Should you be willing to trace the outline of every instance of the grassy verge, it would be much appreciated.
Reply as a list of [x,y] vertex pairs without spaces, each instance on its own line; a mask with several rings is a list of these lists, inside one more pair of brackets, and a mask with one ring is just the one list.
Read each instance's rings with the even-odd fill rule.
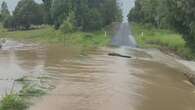
[[106,46],[110,41],[110,37],[106,37],[104,32],[102,31],[95,32],[91,33],[79,32],[75,32],[71,34],[65,34],[67,35],[62,34],[59,30],[55,30],[51,27],[49,26],[45,26],[39,29],[24,31],[18,31],[10,32],[5,29],[1,27],[0,30],[0,37],[17,39],[18,40],[27,40],[35,42],[48,43],[62,43],[66,45],[74,46],[91,47]]
[[193,53],[191,51],[186,45],[186,43],[180,34],[177,33],[173,31],[162,29],[157,29],[153,27],[147,26],[146,25],[133,23],[133,30],[132,30],[136,40],[138,44],[141,48],[158,48],[162,50],[169,51],[173,52],[182,57],[188,59],[193,59],[195,58]]

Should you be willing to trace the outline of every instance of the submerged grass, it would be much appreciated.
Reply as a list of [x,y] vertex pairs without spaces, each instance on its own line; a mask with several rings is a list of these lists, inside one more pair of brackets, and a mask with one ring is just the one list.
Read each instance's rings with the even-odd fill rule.
[[23,97],[39,97],[45,95],[46,93],[43,89],[39,88],[35,85],[32,85],[28,86],[30,85],[25,85],[24,87],[23,85],[23,89],[20,91],[19,95]]
[[23,31],[14,31],[12,32],[5,29],[1,27],[0,30],[0,37],[17,39],[18,40],[27,40],[35,42],[48,43],[60,43],[71,46],[75,46],[90,47],[106,46],[110,41],[110,37],[105,36],[105,33],[102,31],[94,32],[90,33],[82,32],[78,31],[70,34],[66,34],[64,35],[61,31],[53,29],[51,26],[44,26],[38,29]]
[[164,50],[173,52],[183,57],[183,58],[190,59],[194,59],[195,57],[194,53],[192,53],[191,49],[186,46],[186,42],[185,41],[180,34],[177,33],[173,31],[164,29],[157,29],[153,27],[144,25],[143,24],[139,24],[133,23],[133,30],[132,30],[136,40],[138,44],[141,48],[157,48],[162,49]]
[[46,91],[38,86],[39,85],[33,85],[32,82],[27,82],[29,81],[24,78],[19,78],[21,79],[16,80],[16,82],[19,82],[23,84],[23,86],[22,90],[18,93],[11,93],[2,98],[2,99],[0,103],[0,110],[25,110],[29,108],[27,107],[29,107],[31,103],[29,99],[34,97],[38,97],[42,96],[46,94]]
[[23,110],[27,109],[28,105],[27,107],[27,103],[26,100],[21,97],[17,94],[9,94],[11,95],[6,95],[3,99],[0,104],[0,110]]

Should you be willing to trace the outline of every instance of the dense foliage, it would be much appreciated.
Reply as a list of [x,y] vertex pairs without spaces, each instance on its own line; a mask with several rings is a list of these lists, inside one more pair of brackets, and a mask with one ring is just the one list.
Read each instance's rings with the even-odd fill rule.
[[[46,2],[44,2],[47,10],[50,11],[50,17],[52,21],[51,21],[55,26],[58,29],[63,22],[65,20],[69,17],[70,13],[74,13],[75,17],[74,25],[80,29],[84,31],[91,31],[99,29],[106,25],[107,25],[113,22],[121,19],[121,13],[117,4],[116,0],[54,0],[52,4],[45,1]],[[49,10],[48,7],[51,7]]]
[[21,0],[18,4],[15,10],[14,9],[13,15],[8,17],[4,22],[4,27],[14,29],[14,30],[19,29],[29,29],[31,25],[38,25],[43,24],[43,20],[44,12],[43,6],[41,4],[37,4],[35,1],[31,0]]
[[195,7],[195,1],[193,0],[136,0],[135,5],[135,6],[130,12],[129,16],[129,20],[132,21],[141,23],[148,24],[152,25],[158,28],[171,28],[176,30],[182,34],[187,42],[189,46],[191,46],[193,49],[195,46],[195,10],[194,5]]
[[3,2],[1,5],[1,7],[0,11],[1,9],[0,14],[0,22],[4,22],[10,15],[10,13],[8,9],[8,7],[6,3],[7,2]]
[[195,1],[193,0],[168,0],[169,14],[171,18],[171,23],[177,30],[178,31],[184,35],[184,38],[193,49],[195,50],[195,10],[194,5],[195,7]]
[[147,23],[153,25],[157,27],[168,27],[169,25],[169,15],[166,13],[169,13],[169,10],[167,6],[167,0],[136,0],[135,5],[135,7],[130,11],[129,16],[129,20],[132,21],[144,23]]
[[[38,4],[33,0],[21,0],[14,11],[12,16],[6,17],[6,19],[4,22],[4,27],[11,29],[17,30],[20,29],[28,29],[33,25],[38,25],[45,24],[54,25],[55,28],[58,29],[61,27],[65,28],[63,25],[74,27],[77,27],[73,29],[78,29],[84,31],[91,31],[98,30],[105,26],[110,24],[113,22],[121,20],[121,11],[119,8],[116,0],[42,0],[43,2],[42,4]],[[3,15],[3,13],[0,14]]]

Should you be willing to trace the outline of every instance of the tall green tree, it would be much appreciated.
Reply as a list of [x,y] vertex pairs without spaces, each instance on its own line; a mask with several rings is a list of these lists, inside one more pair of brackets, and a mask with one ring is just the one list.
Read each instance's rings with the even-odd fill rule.
[[75,26],[84,31],[90,31],[98,29],[100,29],[106,25],[108,25],[113,22],[116,21],[120,21],[121,17],[121,12],[117,4],[116,0],[53,0],[53,1],[51,4],[51,14],[53,22],[56,28],[59,28],[63,21],[67,19],[68,15],[72,12],[76,13],[75,14],[75,20],[76,20],[74,24]]
[[[105,26],[111,24],[113,22],[117,21],[121,21],[122,19],[122,14],[120,8],[119,8],[117,3],[116,0],[76,0],[75,5],[76,9],[76,13],[75,11],[77,18],[76,16],[77,22],[77,26],[81,28],[81,29],[85,31],[89,30],[93,31],[92,30],[100,29]],[[92,26],[93,25],[95,26]]]
[[122,12],[118,5],[117,1],[115,0],[99,0],[102,2],[99,7],[100,12],[102,15],[104,25],[108,25],[113,22],[118,21],[120,22],[122,19]]
[[45,9],[44,23],[48,24],[52,24],[53,23],[51,13],[51,9],[53,1],[54,0],[41,0],[43,1],[44,11]]
[[116,21],[120,21],[122,16],[120,8],[119,8],[116,0],[42,0],[44,4],[38,4],[32,0],[21,0],[18,4],[16,8],[13,13],[13,16],[6,21],[6,27],[12,27],[20,29],[21,28],[27,29],[32,25],[37,25],[45,23],[46,24],[54,25],[56,29],[58,29],[64,25],[71,24],[73,28],[74,27],[75,27],[79,30],[84,31],[91,31],[98,30],[111,23]]
[[1,15],[0,19],[2,22],[6,21],[4,20],[10,16],[10,11],[9,13],[8,7],[6,2],[3,2],[1,5]]
[[87,12],[86,12],[84,21],[82,22],[84,23],[83,28],[84,31],[89,31],[98,30],[102,28],[103,24],[103,19],[100,13],[97,9],[91,9]]
[[73,7],[73,0],[54,0],[51,8],[51,13],[52,19],[56,29],[58,29],[65,19],[67,19],[68,16],[71,11],[72,13]]
[[186,40],[190,47],[192,47],[195,52],[195,10],[194,5],[195,7],[195,1],[193,0],[167,0],[168,4],[169,13],[171,18],[171,25],[173,25],[176,30],[184,35],[184,39]]
[[13,13],[14,21],[16,25],[17,28],[29,29],[31,25],[38,25],[43,23],[44,10],[43,9],[42,5],[37,4],[35,1],[31,0],[21,0],[18,4],[14,12]]
[[142,23],[147,23],[152,24],[152,25],[157,27],[158,28],[172,28],[182,34],[187,42],[188,46],[190,46],[195,52],[195,7],[194,9],[195,4],[195,0],[136,0],[135,5],[135,6],[130,12],[129,16],[129,20],[132,21]]
[[165,28],[169,27],[168,19],[169,17],[167,13],[168,13],[168,10],[166,4],[167,6],[167,0],[136,0],[135,5],[135,7],[130,11],[129,16],[129,20],[132,21],[138,22],[151,24],[159,28]]

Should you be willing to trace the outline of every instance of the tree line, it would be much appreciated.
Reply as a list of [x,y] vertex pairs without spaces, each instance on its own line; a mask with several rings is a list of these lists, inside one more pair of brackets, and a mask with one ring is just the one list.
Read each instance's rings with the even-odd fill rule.
[[20,0],[15,9],[11,14],[9,11],[6,2],[3,2],[1,6],[0,21],[1,22],[2,22],[4,27],[9,29],[16,30],[21,30],[30,29],[32,25],[33,26],[45,24],[51,25],[55,27],[55,29],[57,29],[62,28],[64,31],[71,32],[77,29],[83,31],[91,31],[98,30],[102,28],[107,25],[111,24],[113,22],[120,21],[122,17],[121,12],[119,8],[116,0],[41,0],[44,2],[40,4],[37,3],[33,0]]
[[136,0],[135,5],[135,7],[130,11],[129,16],[129,21],[132,21],[140,23],[147,24],[154,26],[157,28],[173,29],[182,34],[187,42],[188,46],[195,50],[195,7],[194,9],[195,4],[195,0]]

